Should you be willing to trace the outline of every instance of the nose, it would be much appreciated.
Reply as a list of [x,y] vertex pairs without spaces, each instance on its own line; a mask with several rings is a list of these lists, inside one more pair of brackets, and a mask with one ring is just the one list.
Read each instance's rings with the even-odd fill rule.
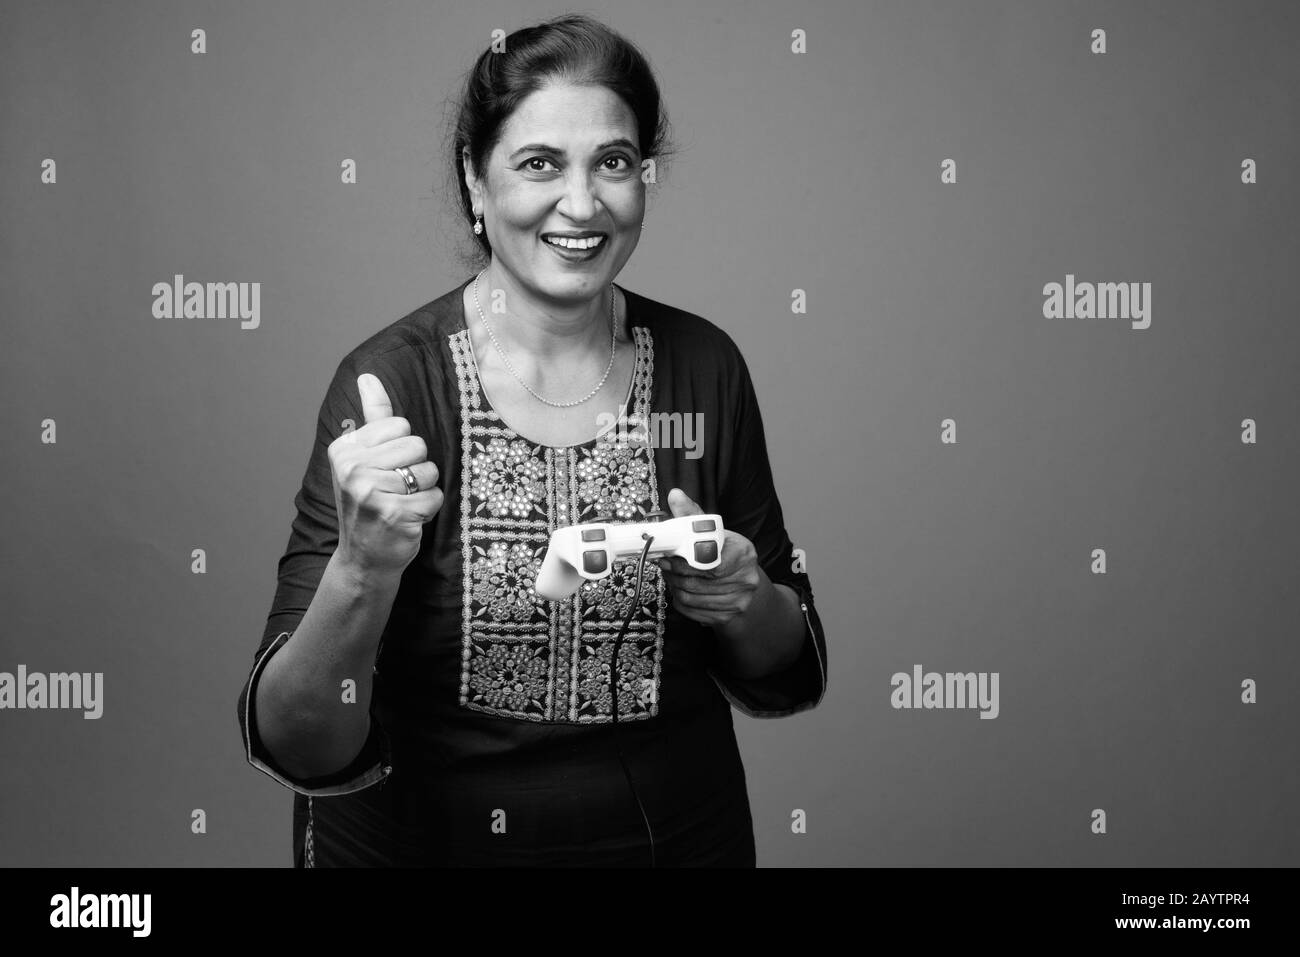
[[584,222],[594,218],[596,211],[595,195],[588,172],[575,166],[568,172],[564,194],[558,209],[574,222]]

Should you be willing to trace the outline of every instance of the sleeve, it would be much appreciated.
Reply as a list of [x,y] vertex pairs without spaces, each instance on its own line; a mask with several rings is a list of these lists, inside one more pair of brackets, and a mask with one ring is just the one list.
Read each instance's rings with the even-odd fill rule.
[[377,684],[372,696],[369,737],[352,763],[334,774],[308,779],[294,778],[278,767],[259,738],[255,708],[257,683],[268,661],[290,638],[306,612],[338,542],[338,524],[328,452],[329,444],[346,429],[359,427],[364,422],[355,393],[355,375],[346,359],[339,367],[319,409],[315,440],[301,487],[295,498],[296,511],[286,549],[279,562],[277,589],[254,664],[240,694],[237,709],[246,758],[251,765],[297,793],[316,796],[340,795],[363,789],[385,778],[390,771],[388,738],[376,718],[374,705],[380,691]]
[[815,707],[824,697],[827,685],[827,658],[825,637],[802,556],[797,554],[785,528],[782,510],[774,485],[760,410],[745,359],[733,343],[730,405],[735,411],[730,442],[723,440],[720,447],[728,452],[721,458],[720,513],[727,528],[742,534],[754,544],[760,566],[774,584],[786,585],[797,592],[806,629],[800,656],[787,670],[758,679],[742,680],[715,670],[710,674],[726,698],[743,713],[758,718],[784,717]]

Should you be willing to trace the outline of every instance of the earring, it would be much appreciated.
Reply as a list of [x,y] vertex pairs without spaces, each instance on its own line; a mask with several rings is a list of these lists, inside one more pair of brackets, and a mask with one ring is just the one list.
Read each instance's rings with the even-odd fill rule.
[[641,229],[645,229],[645,225],[644,221],[641,225]]
[[476,235],[481,235],[483,231],[482,217],[481,215],[476,217],[476,221],[474,225],[473,230]]

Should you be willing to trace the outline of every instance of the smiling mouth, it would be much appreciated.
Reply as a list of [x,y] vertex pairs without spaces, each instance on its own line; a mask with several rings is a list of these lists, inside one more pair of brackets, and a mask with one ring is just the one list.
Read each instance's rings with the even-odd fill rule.
[[594,250],[604,245],[608,240],[607,236],[600,234],[578,238],[559,236],[552,234],[545,234],[541,237],[543,242],[558,248],[580,252]]

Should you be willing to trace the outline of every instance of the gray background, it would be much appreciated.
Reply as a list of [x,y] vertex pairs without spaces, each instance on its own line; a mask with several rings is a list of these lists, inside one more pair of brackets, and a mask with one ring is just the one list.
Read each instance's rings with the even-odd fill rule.
[[[0,711],[0,863],[13,865],[289,865],[291,794],[244,762],[233,706],[262,632],[319,408],[337,360],[371,334],[468,276],[453,255],[463,229],[437,191],[444,179],[443,103],[496,28],[583,8],[629,36],[656,67],[681,153],[650,205],[646,233],[618,282],[711,319],[732,333],[751,363],[790,534],[808,557],[830,645],[830,692],[819,709],[783,721],[736,719],[750,781],[760,865],[1296,865],[1298,414],[1295,227],[1300,8],[1294,3],[5,3],[0,15],[0,477],[4,516],[0,670],[105,672],[105,713]],[[262,325],[153,319],[151,286],[179,272],[198,281],[262,282]],[[936,671],[999,671],[1001,715],[892,709],[890,676],[918,664]],[[1082,281],[1151,281],[1153,322],[1043,319],[1042,287],[1071,273]],[[958,419],[958,445],[939,444],[939,421]],[[339,184],[339,162],[359,161],[359,185]],[[190,574],[190,549],[208,550],[208,574]],[[1258,185],[1239,183],[1242,157],[1259,163]],[[58,445],[41,445],[40,420],[57,419]],[[190,54],[190,29],[208,30],[208,53]],[[40,161],[58,160],[58,185],[40,184]],[[1239,442],[1240,420],[1259,422],[1259,444]],[[790,290],[807,290],[810,314],[793,316]],[[1090,550],[1105,547],[1110,572],[1090,573]],[[1090,53],[1090,30],[1107,29],[1109,53]],[[1244,677],[1259,681],[1259,704],[1240,702]],[[806,30],[809,52],[789,53],[790,30]],[[941,185],[940,162],[958,161],[957,185]],[[1103,807],[1108,833],[1091,834],[1089,812]],[[208,833],[192,835],[189,812],[203,808]],[[794,835],[792,808],[808,812],[808,833]]]

